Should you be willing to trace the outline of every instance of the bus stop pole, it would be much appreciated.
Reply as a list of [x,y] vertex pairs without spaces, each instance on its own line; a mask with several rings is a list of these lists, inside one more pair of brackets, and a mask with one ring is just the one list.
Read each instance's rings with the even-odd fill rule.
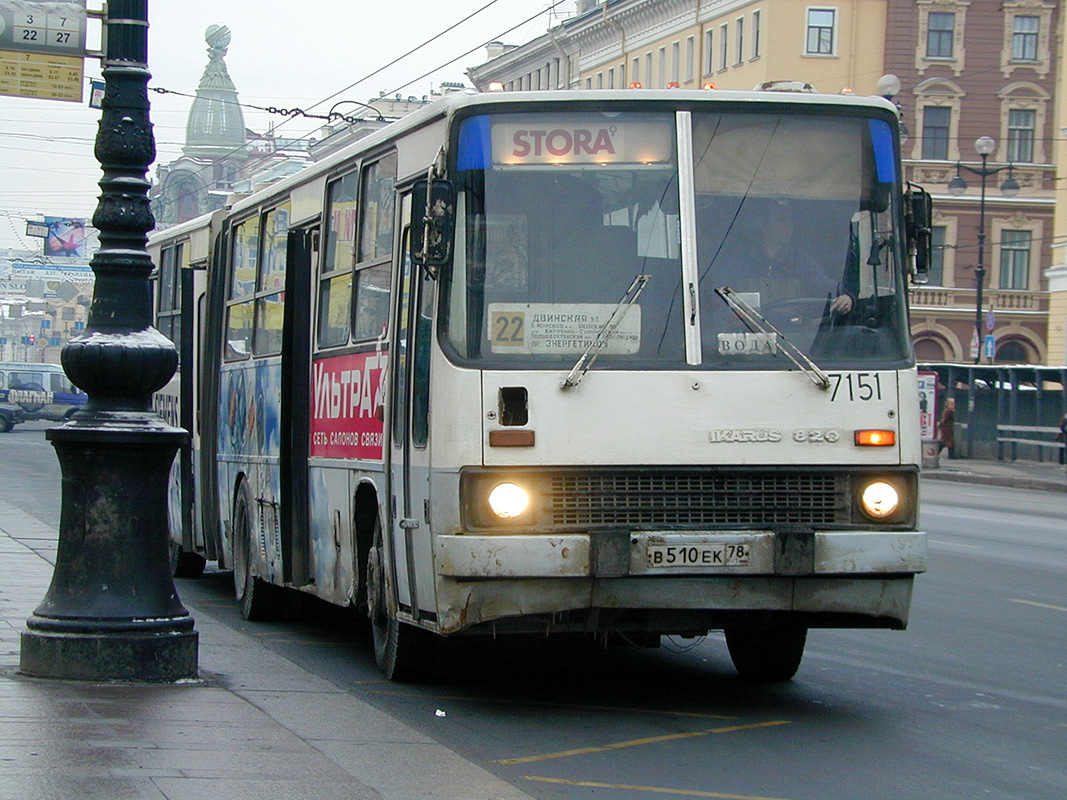
[[174,455],[188,434],[167,424],[152,408],[152,396],[172,378],[178,362],[174,344],[152,327],[150,277],[153,266],[144,245],[155,223],[149,206],[147,168],[155,160],[155,144],[149,119],[147,51],[148,31],[147,0],[109,0],[105,17],[103,74],[106,87],[94,151],[104,174],[93,224],[99,231],[101,246],[90,262],[95,275],[94,296],[85,332],[65,345],[61,357],[66,374],[88,394],[88,403],[66,424],[48,431],[62,471],[62,504],[56,565],[48,593],[29,619],[21,640],[20,670],[27,675],[64,679],[174,681],[197,676],[198,640],[193,619],[178,599],[170,569],[167,502],[169,474]]

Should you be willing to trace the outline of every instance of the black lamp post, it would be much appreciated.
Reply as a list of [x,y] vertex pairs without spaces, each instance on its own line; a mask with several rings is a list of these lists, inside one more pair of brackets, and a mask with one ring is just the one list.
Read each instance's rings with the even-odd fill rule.
[[63,347],[62,363],[73,382],[88,393],[88,403],[67,423],[46,433],[56,450],[62,473],[62,505],[56,566],[48,593],[29,619],[21,640],[20,670],[29,675],[66,679],[169,681],[196,677],[198,642],[193,620],[178,598],[170,572],[167,504],[169,472],[175,453],[188,434],[168,425],[151,408],[152,395],[173,376],[178,358],[174,344],[151,326],[150,258],[144,248],[153,223],[145,174],[156,155],[147,94],[147,0],[108,0],[105,23],[106,48],[103,69],[106,87],[95,151],[104,173],[93,225],[100,231],[100,248],[90,263],[97,278],[86,331]]
[[957,162],[957,174],[948,184],[949,191],[953,196],[960,197],[966,192],[968,185],[961,175],[959,170],[965,170],[981,178],[978,237],[978,264],[976,270],[975,336],[978,343],[978,351],[975,357],[975,364],[980,363],[982,342],[982,312],[985,271],[985,224],[986,178],[1007,169],[1009,174],[1000,187],[1001,193],[1008,197],[1015,197],[1021,189],[1011,174],[1012,166],[992,168],[987,166],[988,158],[996,148],[996,142],[991,136],[981,136],[975,142],[974,147],[982,161],[982,166],[978,169]]

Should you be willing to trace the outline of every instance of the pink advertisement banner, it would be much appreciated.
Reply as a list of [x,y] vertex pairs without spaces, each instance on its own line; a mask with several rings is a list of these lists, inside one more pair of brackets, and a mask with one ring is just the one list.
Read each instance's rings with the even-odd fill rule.
[[386,352],[375,351],[364,353],[351,354],[315,361],[313,367],[313,388],[310,455],[316,457],[374,460],[381,461],[383,457],[383,424],[381,418],[384,386],[383,381],[388,356]]

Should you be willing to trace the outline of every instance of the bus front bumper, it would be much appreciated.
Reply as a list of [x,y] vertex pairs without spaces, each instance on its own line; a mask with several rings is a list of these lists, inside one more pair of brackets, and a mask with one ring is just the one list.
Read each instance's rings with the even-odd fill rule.
[[436,537],[436,570],[439,575],[457,579],[599,577],[705,575],[741,576],[774,575],[844,575],[922,573],[927,563],[926,533],[911,531],[768,532],[758,531],[716,532],[658,532],[606,531],[558,535],[445,535]]
[[646,620],[661,615],[666,632],[672,613],[701,611],[709,621],[753,614],[798,620],[808,627],[907,627],[914,574],[925,571],[927,558],[926,534],[922,532],[853,531],[785,534],[769,532],[619,532],[586,534],[504,536],[454,535],[436,537],[438,624],[442,633],[456,632],[484,622],[519,619],[587,609],[640,610]]

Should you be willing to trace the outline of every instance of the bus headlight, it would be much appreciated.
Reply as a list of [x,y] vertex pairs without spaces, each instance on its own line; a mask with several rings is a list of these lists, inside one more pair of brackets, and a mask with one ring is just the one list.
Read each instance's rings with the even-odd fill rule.
[[867,485],[862,491],[861,500],[862,508],[865,514],[874,519],[884,519],[893,515],[897,510],[900,504],[900,497],[896,488],[887,482],[881,481],[876,481]]
[[488,502],[491,509],[497,516],[503,519],[513,519],[521,515],[529,507],[530,499],[528,492],[517,484],[506,482],[497,485],[489,492]]

